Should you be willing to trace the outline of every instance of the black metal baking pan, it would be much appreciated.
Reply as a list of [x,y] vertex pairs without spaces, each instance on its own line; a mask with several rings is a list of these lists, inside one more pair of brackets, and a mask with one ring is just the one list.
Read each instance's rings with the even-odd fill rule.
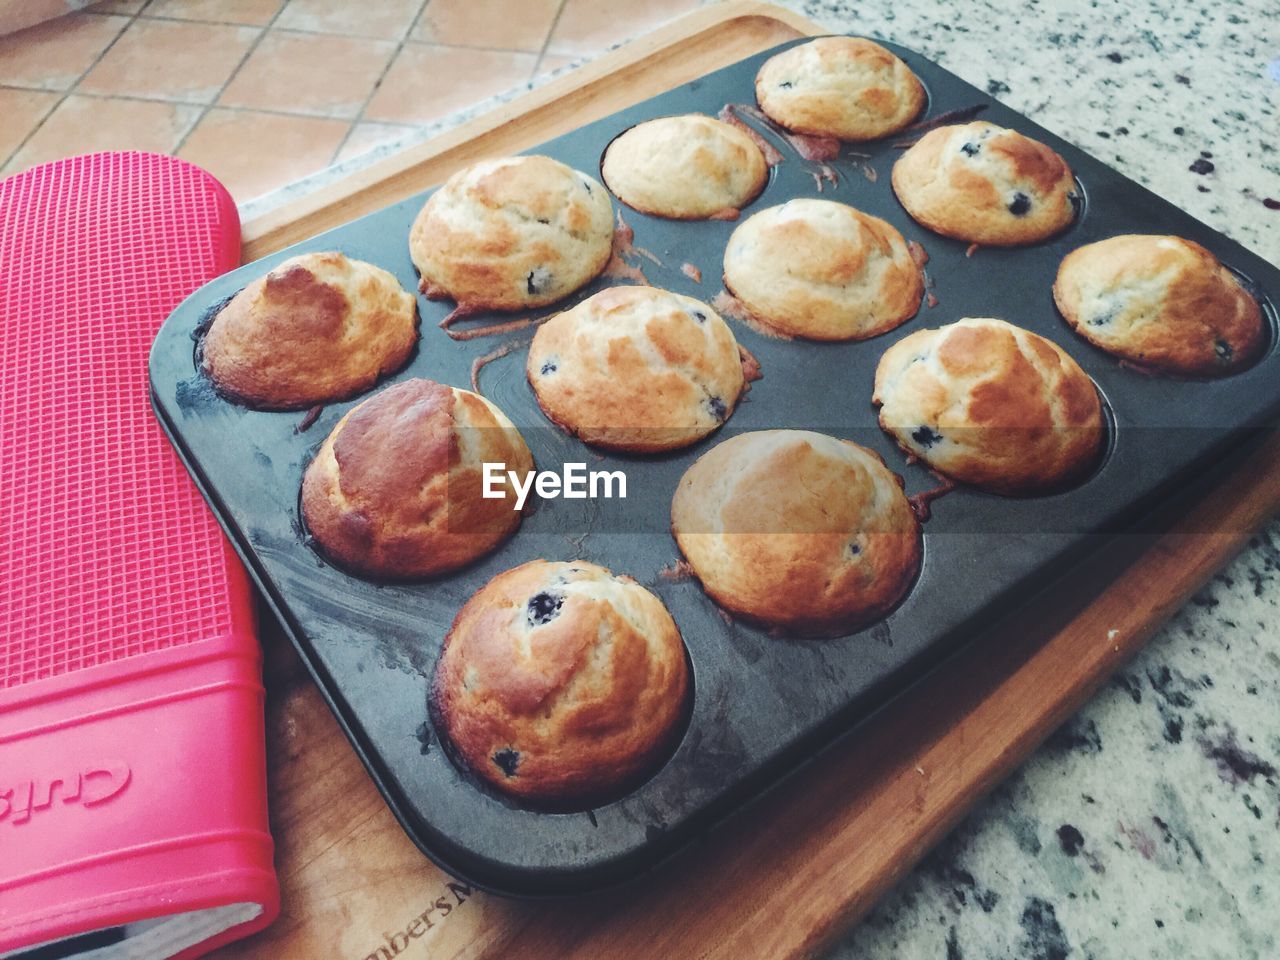
[[[569,895],[625,880],[649,868],[868,714],[1018,600],[1044,585],[1108,531],[1122,530],[1255,426],[1274,422],[1280,409],[1280,366],[1273,329],[1266,355],[1252,368],[1213,383],[1146,377],[1078,339],[1055,312],[1050,289],[1062,256],[1082,244],[1124,232],[1178,234],[1200,242],[1255,286],[1273,328],[1280,270],[910,50],[887,44],[913,68],[929,91],[926,118],[981,106],[983,118],[1021,131],[1058,149],[1079,177],[1085,203],[1074,226],[1048,242],[1022,249],[983,248],[966,257],[966,245],[931,234],[908,218],[889,189],[896,140],[844,146],[824,195],[886,219],[927,249],[936,304],[892,333],[861,343],[826,344],[768,339],[732,320],[737,337],[760,360],[764,374],[722,432],[675,456],[601,457],[548,425],[523,375],[523,350],[485,367],[480,386],[521,428],[542,470],[570,461],[627,473],[626,501],[550,501],[540,504],[515,537],[486,559],[447,578],[417,584],[380,584],[357,579],[326,563],[306,540],[297,509],[300,479],[314,449],[355,401],[329,406],[301,432],[302,414],[254,412],[220,399],[196,367],[194,338],[211,308],[289,255],[332,248],[391,270],[408,290],[417,289],[406,237],[426,192],[241,268],[204,286],[176,309],[158,335],[149,361],[154,403],[160,419],[401,823],[415,842],[444,868],[493,891],[522,896]],[[723,618],[695,582],[662,574],[679,556],[668,529],[669,503],[678,478],[692,460],[732,431],[795,426],[849,437],[878,451],[915,494],[936,485],[936,478],[904,457],[878,428],[870,401],[874,369],[883,350],[902,335],[967,316],[1003,317],[1060,343],[1096,381],[1112,420],[1108,456],[1091,478],[1073,490],[1034,499],[1006,499],[961,488],[937,502],[925,530],[925,562],[913,591],[887,620],[836,640],[790,640]],[[450,621],[470,594],[499,571],[539,558],[591,560],[641,580],[666,602],[682,631],[692,663],[695,696],[687,729],[671,758],[629,796],[587,812],[553,813],[525,809],[481,787],[441,750],[427,713],[428,680]],[[727,103],[752,103],[755,70],[773,51],[762,53],[534,148],[593,174],[610,139],[642,119],[693,111],[715,114]],[[619,206],[641,246],[662,261],[637,260],[651,282],[709,301],[719,292],[722,252],[735,223],[660,221]],[[394,378],[425,377],[466,387],[473,361],[507,339],[501,336],[456,343],[436,326],[452,305],[419,299],[423,339],[409,367]],[[791,198],[818,195],[817,168],[778,141],[785,158],[745,215]],[[572,303],[617,280],[602,278],[573,298]],[[686,262],[701,268],[701,284],[681,270]]]

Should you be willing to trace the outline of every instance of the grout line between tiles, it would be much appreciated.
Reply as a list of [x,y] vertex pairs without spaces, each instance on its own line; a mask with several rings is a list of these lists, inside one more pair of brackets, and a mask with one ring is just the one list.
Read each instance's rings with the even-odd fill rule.
[[[258,23],[227,19],[197,18],[151,13],[140,13],[136,15],[143,19],[201,25],[258,27],[264,29],[269,26],[273,26],[289,2],[285,0],[280,9],[266,22]],[[397,38],[391,36],[316,29],[291,26],[274,27],[282,32],[321,36],[374,40],[386,42],[397,42]],[[416,24],[414,19],[409,25],[399,42],[403,42]],[[102,16],[113,15],[108,11],[85,10],[84,12]],[[148,6],[155,0],[148,0]]]
[[[546,47],[545,43],[537,50],[468,44],[448,43],[413,39],[411,35],[417,23],[416,18],[410,25],[405,35],[398,40],[391,37],[326,31],[295,27],[274,26],[274,18],[265,24],[228,20],[186,18],[145,13],[133,14],[113,14],[108,11],[83,10],[84,13],[101,17],[112,16],[126,16],[135,19],[173,23],[199,25],[243,27],[265,29],[271,27],[277,34],[294,34],[304,36],[335,37],[374,41],[404,45],[422,45],[491,52],[531,54],[540,54]],[[418,18],[429,1],[423,0],[422,6],[418,8]]]
[[387,75],[405,47],[409,43],[409,39],[431,0],[422,0],[396,48],[386,62],[381,72],[361,104],[343,137],[330,156],[329,165],[333,164],[352,136],[357,125],[364,120],[365,112],[368,105],[379,90]]
[[404,46],[410,46],[472,51],[514,54],[525,56],[538,56],[538,51],[526,49],[483,46],[464,44],[449,44],[422,40],[406,39]]
[[209,103],[205,105],[195,120],[182,136],[170,153],[176,157],[191,135],[205,119],[231,83],[250,58],[281,14],[288,5],[287,1],[281,5],[265,26],[260,28],[258,33],[241,58]]
[[[186,23],[197,25],[229,26],[240,27],[264,27],[265,23],[256,23],[233,20],[220,20],[204,18],[190,18],[144,12],[151,5],[149,4],[133,16],[139,19],[171,23]],[[84,12],[102,16],[113,15],[108,11],[85,10]]]
[[[268,109],[255,109],[222,105],[218,101],[269,31],[310,36],[347,36],[321,31],[274,26],[289,3],[284,3],[264,25],[218,20],[180,18],[147,13],[157,0],[147,0],[138,10],[127,14],[90,8],[79,12],[89,16],[122,18],[127,21],[116,35],[65,91],[55,91],[18,84],[0,84],[0,88],[27,90],[57,94],[57,100],[14,149],[0,159],[0,169],[12,159],[71,95],[99,99],[116,99],[134,102],[161,103],[197,108],[200,112],[170,152],[176,154],[212,109],[261,113],[277,116],[343,120],[347,118],[318,113]],[[78,85],[137,20],[256,28],[260,32],[212,100],[204,104],[168,97],[93,93],[81,91]],[[501,53],[534,54],[536,58],[529,80],[537,76],[554,31],[564,10],[566,0],[561,0],[542,43],[537,51],[498,47],[483,47],[414,40],[412,34],[430,1],[423,0],[399,41],[390,41],[385,38],[360,38],[396,43],[395,48],[370,92],[349,124],[348,130],[329,160],[334,162],[351,137],[357,124],[365,122],[422,128],[424,124],[366,120],[365,110],[385,79],[392,65],[405,47],[410,45]]]
[[[169,104],[197,109],[198,113],[170,151],[175,156],[213,109],[244,113],[259,113],[284,117],[298,117],[346,121],[347,129],[328,161],[333,164],[349,143],[357,126],[365,122],[422,129],[425,124],[400,121],[366,120],[366,111],[398,58],[408,46],[429,46],[439,48],[534,55],[534,66],[526,81],[529,85],[539,76],[550,50],[551,42],[565,11],[567,0],[560,0],[538,51],[444,44],[413,39],[413,33],[430,4],[430,0],[422,0],[397,41],[386,38],[362,38],[396,44],[381,72],[351,119],[324,113],[228,106],[218,103],[226,90],[256,51],[269,32],[307,36],[349,36],[330,32],[275,26],[290,4],[285,0],[264,25],[237,23],[222,20],[194,19],[148,14],[157,0],[147,0],[131,14],[89,9],[80,12],[92,16],[121,18],[127,22],[65,91],[50,91],[14,84],[0,84],[4,88],[56,93],[57,98],[50,108],[8,155],[0,158],[0,168],[10,162],[71,96]],[[138,20],[230,26],[258,29],[258,33],[212,99],[204,104],[156,96],[120,95],[82,92],[78,86]]]
[[114,46],[138,17],[144,7],[132,14],[101,14],[125,18],[127,21],[110,41],[66,90],[53,92],[61,94],[47,113],[29,130],[27,134],[8,155],[0,163],[0,169],[4,168],[25,146],[30,140],[45,124],[76,89],[85,76],[89,73]]
[[538,52],[530,80],[539,75],[540,70],[547,53],[550,43],[567,4],[567,0],[560,0],[559,4],[543,42]]
[[[264,29],[273,25],[287,4],[286,2],[272,18],[264,23],[248,23],[240,21],[186,18],[153,14],[146,14],[140,19],[170,23],[216,26],[253,27]],[[394,38],[356,33],[324,31],[293,27],[277,27],[278,31],[314,36],[341,37],[354,39],[375,40],[386,42],[394,42]]]
[[[205,107],[214,108],[224,112],[263,114],[293,118],[334,120],[343,121],[351,118],[315,112],[291,111],[269,108],[247,107],[218,104],[205,104],[198,102],[168,99],[130,94],[87,92],[77,91],[75,95],[86,99],[117,100],[140,103],[159,104],[200,109]],[[0,89],[29,89],[0,85]]]

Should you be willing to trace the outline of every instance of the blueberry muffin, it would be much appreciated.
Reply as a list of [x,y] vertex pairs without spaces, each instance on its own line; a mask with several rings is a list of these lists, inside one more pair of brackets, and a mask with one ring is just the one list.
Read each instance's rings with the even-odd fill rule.
[[729,418],[746,384],[737,341],[727,325],[706,303],[653,287],[629,286],[607,289],[549,320],[535,335],[528,354],[527,377],[547,418],[583,441],[604,448],[636,452],[652,452],[683,447],[709,434]]
[[380,378],[404,366],[417,342],[416,302],[387,271],[337,252],[306,253],[286,260],[236,294],[214,317],[202,341],[202,367],[223,394],[250,407],[277,410],[301,409],[350,397],[373,386]]
[[465,308],[510,311],[543,306],[568,296],[600,274],[612,255],[613,207],[604,188],[592,178],[546,156],[520,156],[483,161],[456,173],[428,199],[412,226],[409,251],[421,277],[421,289],[431,299],[451,298]]
[[763,325],[783,334],[827,341],[866,339],[897,327],[918,312],[923,293],[923,277],[902,236],[891,224],[843,204],[820,199],[795,199],[756,213],[736,228],[727,245],[724,263],[724,284]]
[[327,437],[303,477],[301,504],[306,527],[324,553],[351,570],[367,576],[399,580],[434,576],[462,567],[495,548],[518,528],[522,514],[514,508],[516,494],[508,481],[501,482],[502,498],[484,498],[483,463],[499,463],[523,477],[533,469],[533,461],[521,434],[498,408],[479,394],[423,379],[411,379],[387,388],[350,410]]
[[714,217],[733,218],[763,190],[769,172],[763,153],[747,133],[732,125],[699,113],[655,119],[634,126],[612,141],[604,153],[601,170],[606,185],[623,203],[644,213],[679,220],[696,220]]
[[898,132],[911,123],[921,111],[926,100],[923,86],[906,64],[879,44],[861,38],[836,36],[819,38],[793,47],[768,59],[758,72],[755,83],[757,101],[764,112],[777,123],[795,132],[853,141],[873,140]]
[[1251,364],[1260,354],[1266,341],[1262,313],[1257,301],[1209,251],[1194,242],[1175,236],[1122,235],[1078,248],[1062,260],[1054,287],[1054,298],[1061,313],[1076,332],[1100,348],[1142,367],[1182,376],[1203,377],[1225,376]]
[[993,246],[1016,246],[1037,242],[1058,233],[1074,220],[1075,180],[1066,162],[1052,149],[1017,132],[981,120],[966,124],[940,127],[928,133],[902,155],[893,167],[892,184],[897,197],[912,217],[927,228],[950,238]]
[[431,716],[457,758],[495,789],[534,804],[583,807],[617,796],[653,770],[673,747],[686,715],[690,679],[682,637],[662,601],[634,580],[591,563],[536,560],[496,575],[464,604],[445,639],[431,687]]
[[1029,495],[1060,489],[1083,477],[1096,465],[1104,444],[1105,430],[1099,396],[1090,378],[1060,347],[1041,336],[996,319],[964,319],[941,328],[918,331],[894,344],[883,354],[876,372],[873,402],[880,407],[879,422],[907,454],[923,459],[935,471],[959,482],[1000,494]]
[[709,596],[728,612],[793,635],[832,636],[848,633],[884,617],[908,593],[921,563],[921,537],[918,523],[900,481],[874,452],[846,440],[802,430],[769,430],[738,435],[715,446],[685,471],[672,502],[672,529],[680,549]]

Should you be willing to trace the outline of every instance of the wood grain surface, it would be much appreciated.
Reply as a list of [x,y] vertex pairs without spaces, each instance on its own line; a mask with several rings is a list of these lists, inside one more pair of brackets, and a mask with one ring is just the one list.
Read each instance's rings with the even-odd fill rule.
[[[959,652],[919,683],[752,805],[654,873],[624,889],[573,901],[529,904],[499,899],[452,879],[425,859],[400,830],[289,644],[266,617],[262,623],[268,693],[269,800],[283,899],[282,917],[266,931],[216,954],[222,958],[335,958],[339,960],[538,960],[620,958],[794,958],[813,955],[859,917],[1147,640],[1280,506],[1280,438],[1270,436],[1239,453],[1140,532],[1109,540],[1089,562]],[[257,257],[424,189],[479,157],[518,151],[790,38],[823,31],[792,13],[759,3],[728,3],[704,8],[494,112],[245,226],[245,259]]]

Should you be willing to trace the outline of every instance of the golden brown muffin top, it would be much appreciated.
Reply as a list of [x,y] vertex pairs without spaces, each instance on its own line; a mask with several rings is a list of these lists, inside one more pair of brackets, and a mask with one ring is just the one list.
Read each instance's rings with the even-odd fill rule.
[[352,410],[334,439],[333,450],[340,472],[342,491],[357,508],[371,508],[389,519],[400,512],[417,513],[416,499],[430,483],[447,477],[448,469],[457,460],[457,445],[454,433],[454,389],[431,380],[413,379],[398,385]]
[[461,307],[512,310],[549,304],[573,292],[597,275],[609,260],[613,235],[612,205],[606,190],[592,178],[549,157],[533,155],[484,160],[454,174],[426,202],[412,225],[409,241],[411,256],[422,277],[422,290],[431,298],[453,297]]
[[926,134],[895,163],[892,178],[895,194],[911,216],[926,227],[945,236],[989,245],[1018,245],[1034,242],[1057,233],[1074,219],[1075,180],[1068,165],[1051,147],[1013,131],[982,120],[965,124],[939,127]]
[[1240,281],[1207,250],[1193,241],[1174,236],[1122,235],[1080,247],[1063,258],[1054,287],[1054,297],[1060,311],[1077,333],[1101,348],[1138,365],[1178,375],[1215,377],[1227,375],[1251,364],[1265,347],[1266,336],[1261,307]]
[[587,562],[556,562],[537,560],[501,573],[479,590],[460,611],[446,639],[433,682],[434,710],[453,747],[475,773],[503,792],[543,802],[572,802],[598,798],[632,784],[669,746],[684,714],[688,689],[687,662],[678,629],[660,600],[633,580]]
[[220,390],[235,399],[266,409],[297,409],[347,397],[373,385],[379,377],[404,365],[416,341],[416,305],[389,272],[337,252],[320,252],[290,258],[237,293],[215,317],[202,344],[203,366]]
[[874,452],[845,440],[802,430],[767,430],[738,435],[715,446],[692,465],[679,482],[672,506],[672,526],[678,545],[711,598],[731,612],[794,634],[824,636],[846,633],[884,616],[905,595],[921,562],[919,525],[898,479]]
[[977,318],[914,333],[887,349],[877,369],[873,402],[881,405],[880,424],[906,450],[955,480],[1003,493],[1040,493],[1078,478],[1095,464],[1105,435],[1101,403],[1092,381],[1064,351],[1051,341],[1001,320]]
[[503,498],[483,498],[483,462],[494,462],[523,475],[533,468],[531,456],[518,431],[496,407],[479,395],[428,380],[414,379],[395,384],[354,408],[334,428],[308,468],[303,482],[302,507],[309,530],[326,553],[362,573],[398,579],[435,575],[457,568],[490,550],[519,526],[520,518],[508,480],[503,482]]
[[768,167],[761,149],[749,135],[731,124],[698,113],[650,119],[627,130],[608,145],[601,166],[602,176],[612,192],[630,207],[652,215],[685,220],[733,217],[762,191],[768,176]]
[[768,59],[759,71],[755,84],[757,100],[767,115],[789,129],[806,134],[858,141],[876,139],[901,130],[918,115],[925,102],[925,89],[905,63],[881,45],[863,38],[834,36],[819,38],[793,47]]
[[541,406],[551,420],[588,443],[637,452],[672,449],[692,443],[719,427],[731,414],[746,384],[737,342],[727,324],[708,306],[694,299],[652,287],[628,286],[606,289],[553,318],[537,331],[528,355],[527,374]]
[[755,213],[734,230],[725,251],[724,276],[726,286],[763,325],[781,333],[821,340],[863,339],[893,329],[916,313],[924,293],[921,274],[901,234],[890,223],[838,202],[801,197]]

